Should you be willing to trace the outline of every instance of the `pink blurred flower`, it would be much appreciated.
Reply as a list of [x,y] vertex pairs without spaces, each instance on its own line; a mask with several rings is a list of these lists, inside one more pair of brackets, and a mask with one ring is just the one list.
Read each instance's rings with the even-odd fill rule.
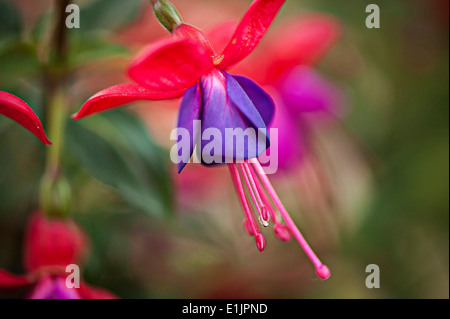
[[28,222],[24,246],[24,267],[27,272],[26,276],[19,276],[0,269],[0,291],[28,291],[27,298],[36,299],[108,299],[117,297],[104,289],[92,287],[80,281],[80,288],[67,288],[66,283],[66,267],[71,264],[79,264],[85,255],[87,247],[87,237],[75,222],[69,219],[50,219],[44,216],[39,212],[35,212]]
[[310,130],[311,126],[319,125],[323,122],[332,119],[340,115],[343,109],[345,99],[343,94],[340,90],[311,67],[307,66],[297,66],[289,71],[279,82],[276,88],[278,111],[275,116],[271,127],[278,128],[279,136],[279,168],[289,168],[301,162],[305,154],[310,151],[310,140],[312,139]]

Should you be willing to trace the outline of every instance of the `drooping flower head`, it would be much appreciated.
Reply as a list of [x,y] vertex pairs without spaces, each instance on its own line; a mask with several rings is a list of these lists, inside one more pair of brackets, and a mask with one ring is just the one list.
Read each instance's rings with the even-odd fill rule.
[[[177,130],[189,133],[188,152],[178,153],[178,173],[182,170],[190,159],[196,146],[203,156],[207,152],[212,161],[201,160],[204,165],[215,165],[227,163],[234,184],[245,214],[244,224],[249,234],[254,236],[257,247],[260,251],[264,250],[265,240],[256,222],[257,218],[263,226],[267,226],[269,219],[273,221],[275,234],[282,240],[288,240],[294,236],[312,261],[320,278],[325,279],[331,276],[328,268],[323,265],[308,245],[280,201],[263,170],[257,158],[269,145],[267,128],[274,114],[274,104],[272,98],[254,81],[246,77],[228,74],[225,70],[234,65],[249,55],[261,40],[285,1],[281,0],[255,0],[235,29],[231,38],[221,53],[216,52],[210,42],[201,31],[183,22],[177,11],[168,1],[152,1],[155,13],[161,23],[173,36],[169,39],[164,39],[151,44],[136,57],[128,70],[128,75],[135,83],[122,84],[111,87],[99,92],[90,98],[72,118],[78,119],[122,105],[139,100],[157,100],[183,97],[179,112]],[[227,131],[231,130],[245,132],[249,129],[259,134],[248,134],[242,144],[233,139],[227,139]],[[214,131],[220,140],[220,147],[208,148],[209,140],[204,138],[212,135]],[[200,121],[201,125],[195,125],[196,121]],[[178,143],[186,142],[179,138]]]
[[[280,0],[258,0],[253,3],[236,29],[229,43],[222,53],[216,53],[209,41],[201,31],[190,25],[183,23],[174,9],[167,1],[156,1],[154,7],[158,17],[162,23],[172,34],[171,39],[164,39],[151,44],[136,57],[128,70],[128,75],[135,83],[117,85],[104,90],[91,97],[72,118],[77,119],[138,100],[159,100],[183,96],[178,118],[177,129],[185,128],[190,134],[190,151],[179,154],[178,172],[182,170],[191,157],[194,150],[196,137],[201,136],[210,128],[217,129],[223,139],[221,149],[214,149],[212,165],[240,159],[255,158],[265,150],[268,144],[267,127],[273,116],[274,104],[269,95],[254,82],[248,78],[228,74],[225,69],[235,64],[249,55],[261,40],[284,2]],[[242,148],[224,137],[226,128],[245,130],[251,128],[267,138],[258,138],[251,136],[249,141]],[[202,141],[198,148],[203,150],[208,141]],[[201,120],[201,128],[194,125],[194,120]],[[211,163],[202,162],[206,165]]]
[[28,104],[19,98],[14,95],[4,91],[0,91],[0,114],[12,119],[21,125],[33,134],[43,143],[47,145],[51,144],[45,133],[42,125],[38,117]]

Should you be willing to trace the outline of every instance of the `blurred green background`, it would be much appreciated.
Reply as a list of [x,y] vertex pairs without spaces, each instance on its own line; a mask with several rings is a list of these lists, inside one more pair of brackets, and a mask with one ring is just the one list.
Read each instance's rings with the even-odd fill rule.
[[[395,1],[289,0],[274,24],[312,10],[332,14],[341,21],[345,33],[317,68],[343,87],[349,98],[348,110],[336,134],[335,129],[320,133],[325,147],[331,152],[339,206],[330,217],[317,216],[311,211],[298,209],[290,175],[277,177],[274,182],[294,218],[334,274],[327,282],[316,280],[312,266],[295,243],[280,243],[268,234],[266,251],[260,254],[242,230],[240,208],[225,169],[210,170],[187,167],[185,177],[177,176],[175,166],[169,161],[169,150],[164,128],[150,125],[139,110],[145,106],[173,125],[177,102],[161,111],[158,103],[147,102],[137,108],[114,111],[79,122],[68,121],[63,159],[64,170],[72,187],[73,199],[71,213],[91,238],[90,255],[81,267],[86,282],[109,289],[124,298],[448,298],[449,294],[449,102],[448,1],[399,0]],[[70,113],[75,112],[88,97],[107,86],[123,82],[128,59],[147,42],[165,34],[156,22],[146,1],[72,1],[81,7],[81,29],[69,31],[69,53],[70,87],[67,91]],[[22,262],[23,231],[28,216],[38,205],[39,182],[44,170],[45,147],[25,130],[7,118],[0,117],[0,267],[18,274],[23,273]],[[46,128],[46,99],[41,54],[51,20],[52,1],[0,1],[0,89],[20,96],[38,113]],[[195,0],[174,2],[186,21],[205,30],[220,22],[240,19],[250,1]],[[376,2],[381,10],[381,29],[367,29],[365,6]],[[367,264],[377,264],[381,271],[380,289],[368,289],[365,285]]]

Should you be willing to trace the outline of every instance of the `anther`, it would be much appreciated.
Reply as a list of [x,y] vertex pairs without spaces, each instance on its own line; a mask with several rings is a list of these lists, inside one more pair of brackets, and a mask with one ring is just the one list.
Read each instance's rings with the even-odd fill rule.
[[255,238],[256,240],[256,245],[259,251],[262,252],[264,250],[265,246],[265,240],[264,236],[260,233],[258,233]]
[[290,241],[292,236],[289,230],[286,225],[278,223],[274,225],[274,230],[276,237],[282,241]]

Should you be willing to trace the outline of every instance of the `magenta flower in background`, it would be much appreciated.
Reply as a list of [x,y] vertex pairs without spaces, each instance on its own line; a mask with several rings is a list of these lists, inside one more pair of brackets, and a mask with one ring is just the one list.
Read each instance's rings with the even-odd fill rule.
[[309,130],[313,126],[319,124],[324,120],[332,119],[339,115],[342,111],[344,103],[344,96],[340,89],[326,79],[310,66],[297,66],[284,76],[277,86],[278,99],[277,104],[279,107],[271,127],[279,128],[279,168],[288,168],[302,161],[304,155],[308,152],[310,147],[309,142],[311,138]]
[[0,91],[0,114],[1,114],[15,121],[21,125],[37,137],[40,141],[46,145],[50,145],[51,143],[47,137],[45,133],[42,125],[38,117],[28,104],[27,104],[22,100],[14,95],[4,91]]
[[67,288],[66,283],[66,278],[69,274],[65,272],[68,265],[73,264],[79,265],[87,251],[87,239],[84,233],[75,222],[70,219],[51,219],[46,217],[40,212],[35,212],[29,219],[25,234],[23,262],[27,274],[23,276],[14,275],[0,268],[0,291],[10,292],[17,291],[24,291],[27,297],[31,299],[104,299],[117,298],[115,295],[103,289],[92,287],[81,281],[79,288]]

